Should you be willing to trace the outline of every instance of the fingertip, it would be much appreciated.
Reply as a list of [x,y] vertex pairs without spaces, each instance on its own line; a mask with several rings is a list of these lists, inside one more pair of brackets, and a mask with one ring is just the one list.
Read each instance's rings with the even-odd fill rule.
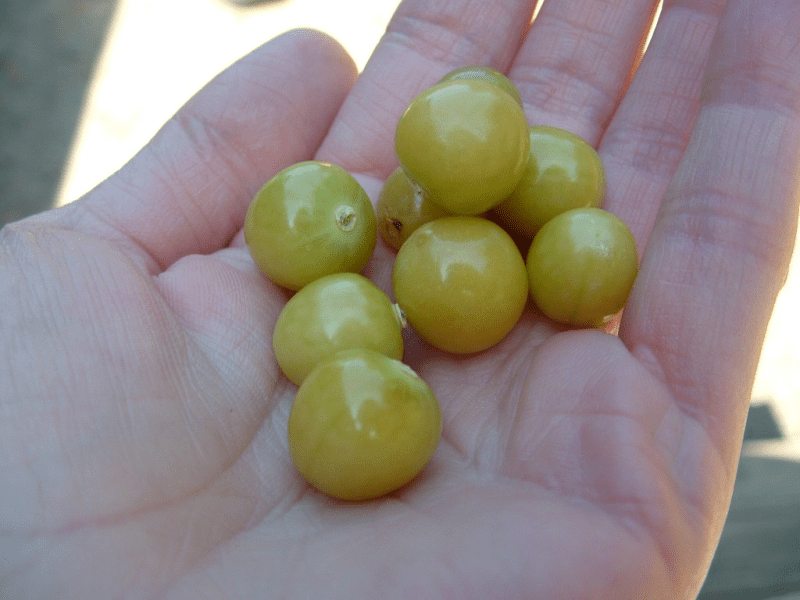
[[797,23],[800,18],[800,5],[794,0],[771,0],[756,5],[746,1],[735,1],[728,4],[713,44],[702,92],[703,101],[707,104],[724,103],[774,111],[781,114],[793,116],[800,112],[800,83],[796,77],[800,67],[800,50],[798,46]]
[[[341,43],[333,37],[325,32],[311,28],[298,28],[285,32],[271,42],[280,42],[294,46],[294,54],[305,61],[309,61],[312,65],[324,64],[337,69],[336,74],[352,84],[358,75],[358,69],[353,59]],[[263,49],[270,42],[266,42],[259,50]]]

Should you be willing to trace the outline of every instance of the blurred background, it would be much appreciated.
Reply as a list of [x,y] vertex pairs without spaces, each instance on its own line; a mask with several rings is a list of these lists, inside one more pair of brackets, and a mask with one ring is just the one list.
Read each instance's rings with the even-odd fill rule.
[[[0,225],[75,199],[123,165],[191,95],[230,63],[279,33],[299,26],[321,29],[339,40],[362,69],[400,0],[266,0],[253,2],[226,0],[0,0]],[[734,496],[726,527],[700,600],[800,600],[800,340],[800,251],[796,248],[792,268],[773,315],[757,375]]]

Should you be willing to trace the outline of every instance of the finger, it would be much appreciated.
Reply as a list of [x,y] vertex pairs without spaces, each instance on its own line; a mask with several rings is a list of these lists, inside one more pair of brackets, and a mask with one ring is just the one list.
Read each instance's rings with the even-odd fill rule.
[[514,62],[509,75],[517,86],[526,105],[526,114],[530,124],[542,124],[564,128],[595,144],[614,111],[636,64],[656,10],[658,0],[632,0],[625,2],[606,0],[548,0],[544,4]]
[[214,79],[167,122],[150,143],[116,174],[71,207],[60,218],[78,223],[95,233],[108,229],[130,241],[155,263],[153,269],[163,270],[179,258],[193,253],[206,254],[225,246],[242,225],[247,205],[260,186],[281,168],[312,157],[357,74],[351,59],[335,41],[314,31],[293,31],[278,37],[247,56]]
[[711,50],[695,129],[678,170],[668,190],[646,250],[639,277],[622,321],[621,336],[630,349],[668,384],[684,410],[705,426],[718,449],[730,457],[738,446],[761,344],[777,292],[785,279],[797,226],[800,153],[800,29],[800,5],[794,0],[764,0],[757,4],[744,0],[734,0],[726,7]]
[[605,167],[607,187],[603,207],[613,212],[627,223],[636,237],[640,256],[653,225],[661,200],[686,148],[697,113],[704,70],[712,40],[726,0],[712,0],[688,3],[684,0],[668,0],[664,5],[647,51],[610,125],[604,134],[598,150]]
[[405,0],[399,7],[371,58],[336,119],[317,156],[341,165],[350,171],[385,179],[398,164],[394,154],[393,137],[397,123],[403,111],[415,95],[434,84],[450,70],[466,65],[486,65],[504,71],[510,63],[530,20],[535,0]]

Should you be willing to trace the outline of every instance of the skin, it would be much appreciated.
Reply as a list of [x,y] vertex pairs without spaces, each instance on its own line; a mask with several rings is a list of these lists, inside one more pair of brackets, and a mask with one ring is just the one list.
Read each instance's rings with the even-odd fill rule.
[[[794,0],[667,1],[647,55],[639,64],[639,45],[656,3],[648,1],[548,0],[531,28],[532,2],[406,0],[357,84],[351,60],[329,39],[313,33],[289,33],[253,53],[211,82],[123,169],[75,204],[9,226],[0,233],[0,544],[3,593],[16,599],[387,598],[666,600],[695,598],[719,538],[732,492],[754,372],[773,303],[787,273],[797,222],[800,139],[800,5]],[[288,458],[286,424],[295,387],[280,376],[271,352],[271,330],[288,294],[258,273],[240,233],[248,203],[261,184],[283,166],[314,157],[340,164],[357,176],[373,200],[396,165],[392,143],[395,125],[407,102],[454,67],[486,63],[508,74],[521,93],[529,122],[565,127],[598,147],[607,172],[606,207],[631,226],[640,249],[641,271],[616,336],[598,331],[562,331],[529,312],[502,343],[473,358],[450,357],[407,339],[406,361],[427,381],[443,406],[443,438],[421,478],[394,496],[363,506],[336,503],[310,491]],[[393,254],[380,242],[365,272],[387,292]]]

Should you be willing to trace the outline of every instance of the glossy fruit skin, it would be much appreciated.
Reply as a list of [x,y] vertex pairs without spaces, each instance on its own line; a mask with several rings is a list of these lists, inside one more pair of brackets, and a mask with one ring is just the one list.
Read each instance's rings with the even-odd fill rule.
[[397,254],[393,274],[394,294],[408,321],[421,337],[437,348],[454,353],[475,353],[490,347],[502,340],[518,321],[526,304],[528,293],[527,274],[522,256],[509,235],[499,226],[485,219],[474,217],[453,216],[436,220],[424,225],[412,234]]
[[530,153],[525,171],[518,185],[508,198],[495,207],[494,212],[505,228],[530,239],[549,220],[561,213],[574,208],[599,207],[605,194],[605,177],[602,162],[594,148],[581,138],[563,129],[544,126],[532,126],[530,130]]
[[510,95],[521,107],[523,104],[519,92],[514,84],[505,75],[498,71],[489,67],[481,66],[468,66],[451,71],[442,78],[439,82],[449,81],[455,79],[474,79],[487,82],[498,87]]
[[428,385],[406,365],[376,352],[361,349],[341,352],[317,365],[299,388],[289,418],[289,443],[292,460],[300,473],[313,487],[330,496],[344,500],[359,501],[380,497],[405,485],[420,473],[429,460],[441,436],[442,418],[438,402]]
[[336,272],[359,272],[364,268],[374,249],[377,239],[377,230],[374,210],[367,195],[355,179],[339,166],[317,161],[308,161],[295,164],[279,172],[262,187],[251,202],[246,215],[244,227],[245,237],[252,256],[264,274],[277,284],[292,290],[298,290],[315,279]]
[[379,233],[386,243],[397,251],[409,236],[422,225],[435,219],[452,214],[431,201],[427,193],[417,184],[409,179],[402,167],[398,167],[390,176],[385,183],[378,201],[376,210]]
[[523,174],[529,151],[529,135],[524,113],[513,98],[493,84],[471,79],[456,79],[437,84],[414,99],[400,118],[395,135],[395,148],[399,161],[410,177],[429,193],[432,200],[451,213],[462,215],[474,215],[482,213],[499,203],[514,190]]
[[544,225],[534,238],[528,253],[526,264],[533,301],[544,314],[550,318],[571,325],[595,327],[600,325],[608,318],[619,312],[625,305],[638,271],[638,261],[635,238],[625,223],[612,214],[599,208],[582,208],[568,211],[557,216]]
[[364,276],[352,273],[337,273],[315,280],[304,287],[289,300],[279,315],[273,333],[273,348],[276,359],[283,373],[296,385],[300,385],[316,364],[342,350],[357,348],[367,348],[401,361],[403,355],[402,329],[404,325],[400,312],[385,293]]

